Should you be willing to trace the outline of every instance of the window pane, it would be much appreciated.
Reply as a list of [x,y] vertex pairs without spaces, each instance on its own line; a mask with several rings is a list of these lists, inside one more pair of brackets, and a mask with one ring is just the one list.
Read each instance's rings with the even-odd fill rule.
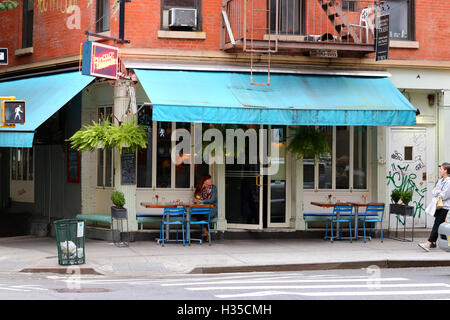
[[318,163],[319,169],[318,167],[319,175],[319,189],[332,189],[332,155],[333,127],[320,127],[320,129],[326,136],[328,143],[329,149],[331,150],[329,154],[321,156]]
[[23,4],[22,29],[22,48],[32,47],[33,45],[33,25],[34,5],[34,1],[32,0],[24,0]]
[[[176,188],[190,188],[190,164],[185,164],[186,161],[189,161],[191,154],[190,149],[188,150],[184,150],[185,153],[180,153],[177,158],[177,161],[175,166],[175,170]],[[191,132],[190,127],[190,123],[177,123],[176,126],[177,129],[185,129]],[[180,139],[177,144],[182,142],[182,137]],[[191,146],[190,141],[188,141],[188,145]]]
[[104,159],[104,153],[102,149],[97,149],[97,186],[102,187],[103,187],[103,183]]
[[22,148],[18,148],[17,151],[17,180],[21,180],[23,179],[22,175],[23,159],[23,152]]
[[137,188],[152,188],[152,126],[147,127],[148,144],[146,149],[139,149],[138,154],[138,166],[137,170],[138,174],[137,179]]
[[97,5],[96,16],[96,32],[102,32],[110,30],[110,1],[108,0],[97,0],[96,5]]
[[314,175],[314,159],[310,158],[304,158],[303,163],[303,181],[304,189],[314,189],[314,180],[315,182]]
[[[278,2],[278,28],[280,34],[301,34],[301,24],[302,14],[303,0],[281,0],[281,2]],[[275,32],[276,24],[276,0],[271,0],[270,25],[270,29],[273,34]]]
[[353,189],[367,189],[367,127],[354,127],[354,144],[353,177]]
[[390,26],[390,37],[393,38],[404,39],[408,39],[410,35],[408,33],[409,28],[408,27],[408,17],[409,13],[408,2],[407,0],[388,0],[384,6],[387,12],[390,16],[389,22]]
[[350,132],[349,127],[345,126],[343,127],[336,127],[336,189],[349,189],[349,142]]
[[24,148],[23,151],[23,180],[27,180],[28,176],[28,148]]
[[158,122],[157,129],[157,176],[156,176],[158,188],[170,188],[171,186],[171,122]]
[[113,183],[112,184],[113,179],[112,174],[112,165],[113,167],[112,160],[112,149],[106,149],[104,150],[105,156],[105,187],[112,187]]
[[196,6],[196,0],[163,0],[164,2],[164,6],[167,7],[184,7],[195,8]]

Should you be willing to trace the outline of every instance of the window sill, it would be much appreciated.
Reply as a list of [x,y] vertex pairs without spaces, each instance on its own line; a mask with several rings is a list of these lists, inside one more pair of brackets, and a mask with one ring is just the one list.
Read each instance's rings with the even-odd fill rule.
[[18,49],[15,51],[15,55],[18,56],[22,56],[29,55],[33,54],[34,50],[33,51],[33,47],[28,47],[26,48]]
[[206,32],[185,31],[178,31],[162,30],[158,30],[158,38],[163,38],[182,39],[201,40],[205,40],[206,38]]
[[410,41],[394,40],[390,40],[389,45],[390,48],[396,48],[415,49],[419,49],[419,42],[417,41]]

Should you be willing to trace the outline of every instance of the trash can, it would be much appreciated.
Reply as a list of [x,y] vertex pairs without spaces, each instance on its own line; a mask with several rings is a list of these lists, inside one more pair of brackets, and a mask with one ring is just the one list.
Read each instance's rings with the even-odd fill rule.
[[85,264],[85,225],[83,220],[71,219],[65,219],[63,220],[59,220],[54,222],[57,245],[58,253],[58,263],[61,265],[70,265]]

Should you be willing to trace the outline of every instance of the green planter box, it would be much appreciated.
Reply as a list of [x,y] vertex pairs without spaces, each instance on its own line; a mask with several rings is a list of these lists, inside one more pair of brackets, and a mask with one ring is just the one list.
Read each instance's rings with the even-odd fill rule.
[[390,207],[389,212],[392,214],[396,214],[404,216],[412,216],[414,212],[414,207],[412,206],[408,206],[400,204],[390,204]]

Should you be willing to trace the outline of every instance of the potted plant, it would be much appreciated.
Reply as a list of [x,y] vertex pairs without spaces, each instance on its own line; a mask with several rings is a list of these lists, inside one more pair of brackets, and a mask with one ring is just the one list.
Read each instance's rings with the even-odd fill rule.
[[[395,203],[390,203],[390,213],[393,213],[398,215],[407,216],[412,216],[414,212],[414,208],[415,207],[407,205],[412,201],[413,192],[411,190],[407,190],[403,191],[399,190],[390,196]],[[402,201],[402,203],[398,205],[398,195]]]
[[391,194],[391,198],[394,204],[397,204],[401,198],[402,191],[399,189],[394,189]]
[[325,155],[331,151],[325,134],[317,128],[312,126],[292,126],[291,129],[293,133],[290,137],[289,143],[287,147],[288,150],[297,156],[298,159],[307,157],[316,159],[315,161],[321,156]]
[[114,206],[111,207],[111,214],[112,218],[117,219],[126,219],[127,217],[127,209],[123,207],[125,204],[125,198],[123,193],[115,189],[111,196],[111,199],[114,205]]

